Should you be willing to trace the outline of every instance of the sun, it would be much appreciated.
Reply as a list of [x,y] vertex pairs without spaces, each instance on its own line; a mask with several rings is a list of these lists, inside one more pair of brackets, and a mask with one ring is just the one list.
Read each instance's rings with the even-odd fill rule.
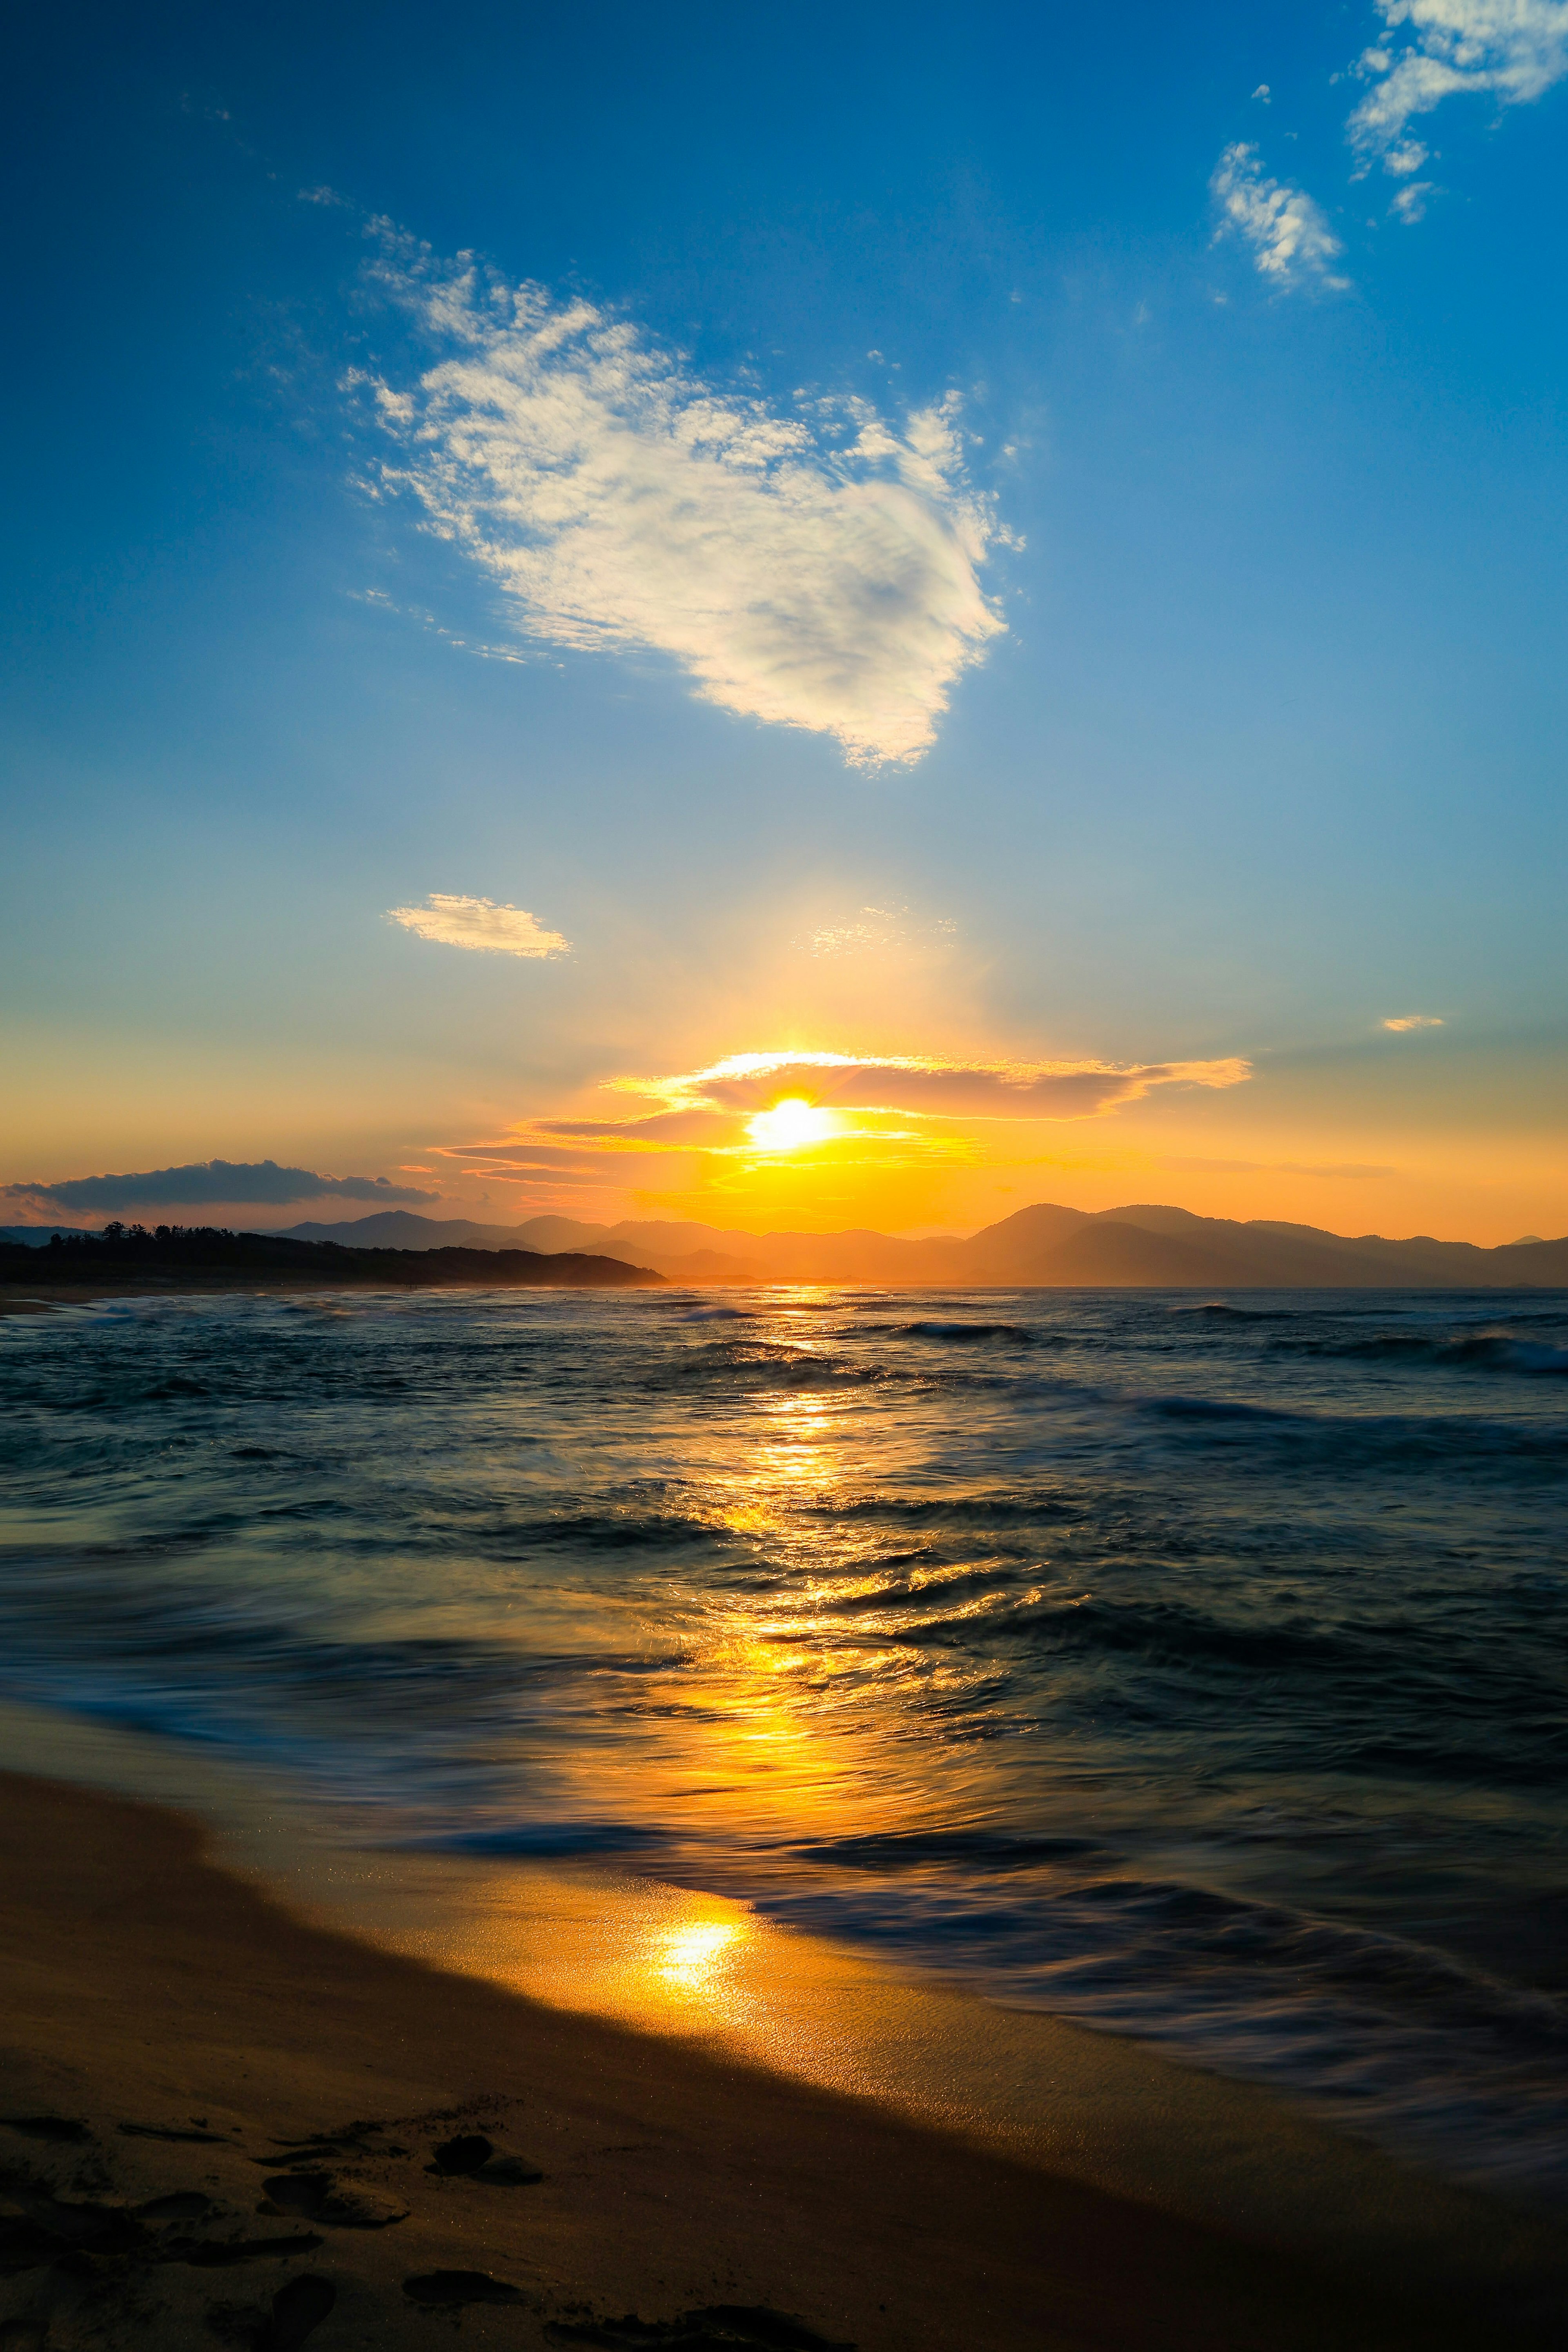
[[771,1151],[796,1150],[826,1139],[835,1130],[832,1114],[796,1096],[784,1098],[749,1121],[748,1133],[753,1142]]

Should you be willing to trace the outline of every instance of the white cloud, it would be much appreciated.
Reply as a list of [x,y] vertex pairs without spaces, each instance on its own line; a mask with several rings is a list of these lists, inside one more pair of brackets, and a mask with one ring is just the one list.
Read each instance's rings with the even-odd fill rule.
[[1412,225],[1425,216],[1428,196],[1433,193],[1434,184],[1424,181],[1413,181],[1399,189],[1391,200],[1389,210],[1405,225]]
[[381,421],[401,452],[383,480],[413,490],[435,529],[465,548],[505,590],[529,634],[585,650],[653,647],[675,658],[702,698],[739,715],[832,735],[857,764],[910,761],[930,746],[956,678],[1004,628],[978,577],[998,530],[993,503],[966,482],[956,394],[892,427],[861,400],[805,403],[786,416],[747,396],[711,390],[635,324],[583,300],[557,302],[537,285],[509,286],[462,258],[449,268],[379,224],[384,256],[372,275],[447,352],[415,384],[375,387]]
[[1331,266],[1342,250],[1320,205],[1303,190],[1265,176],[1257,148],[1239,141],[1225,150],[1209,184],[1224,215],[1218,235],[1237,234],[1251,248],[1256,267],[1263,276],[1283,289],[1311,280],[1338,291],[1350,282],[1332,272]]
[[[1453,95],[1492,93],[1501,107],[1535,100],[1568,73],[1568,0],[1377,0],[1388,33],[1359,58],[1355,70],[1373,85],[1349,118],[1348,135],[1367,170],[1374,160],[1397,177],[1413,174],[1427,158],[1425,145],[1408,133],[1411,123]],[[1419,217],[1418,210],[1395,204],[1403,217]]]
[[1438,1028],[1446,1024],[1442,1017],[1412,1014],[1384,1019],[1381,1025],[1386,1032],[1402,1033]]
[[1419,170],[1426,160],[1427,152],[1418,140],[1409,139],[1390,149],[1384,157],[1384,169],[1391,176],[1405,177]]
[[435,893],[421,906],[389,909],[387,918],[427,940],[461,948],[541,960],[569,951],[570,944],[563,935],[544,929],[531,912],[485,898]]

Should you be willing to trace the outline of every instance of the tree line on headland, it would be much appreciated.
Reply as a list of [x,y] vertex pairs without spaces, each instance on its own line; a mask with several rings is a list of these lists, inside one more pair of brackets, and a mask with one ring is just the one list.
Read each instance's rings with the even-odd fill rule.
[[0,1242],[0,1284],[100,1287],[138,1284],[151,1288],[231,1286],[254,1281],[414,1287],[450,1286],[614,1287],[663,1286],[663,1276],[610,1256],[576,1252],[542,1253],[521,1248],[486,1249],[455,1246],[428,1250],[352,1246],[212,1227],[126,1225],[116,1221],[96,1234],[55,1235],[42,1247]]

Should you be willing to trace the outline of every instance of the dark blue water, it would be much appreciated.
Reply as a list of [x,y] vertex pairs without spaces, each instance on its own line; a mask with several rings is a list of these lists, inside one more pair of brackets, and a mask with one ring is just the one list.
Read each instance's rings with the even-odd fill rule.
[[388,1837],[500,1853],[596,1856],[731,1895],[1019,2002],[1152,2040],[1190,2061],[1307,2092],[1329,2116],[1447,2169],[1532,2195],[1568,2196],[1568,1298],[1559,1295],[873,1293],[818,1290],[607,1297],[519,1293],[139,1302],[0,1322],[0,1691],[292,1772]]

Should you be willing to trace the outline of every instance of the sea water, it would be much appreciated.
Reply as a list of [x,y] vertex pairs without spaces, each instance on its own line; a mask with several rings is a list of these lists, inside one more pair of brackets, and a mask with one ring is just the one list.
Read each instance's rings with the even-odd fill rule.
[[773,1917],[1020,2005],[1151,2042],[1179,2060],[1304,2094],[1328,2118],[1446,2172],[1532,2200],[1568,2200],[1568,1298],[1555,1294],[886,1292],[816,1288],[622,1294],[500,1292],[133,1299],[0,1321],[0,1694],[268,1771],[354,1813],[365,1840],[454,1853],[591,1861],[745,1900]]

